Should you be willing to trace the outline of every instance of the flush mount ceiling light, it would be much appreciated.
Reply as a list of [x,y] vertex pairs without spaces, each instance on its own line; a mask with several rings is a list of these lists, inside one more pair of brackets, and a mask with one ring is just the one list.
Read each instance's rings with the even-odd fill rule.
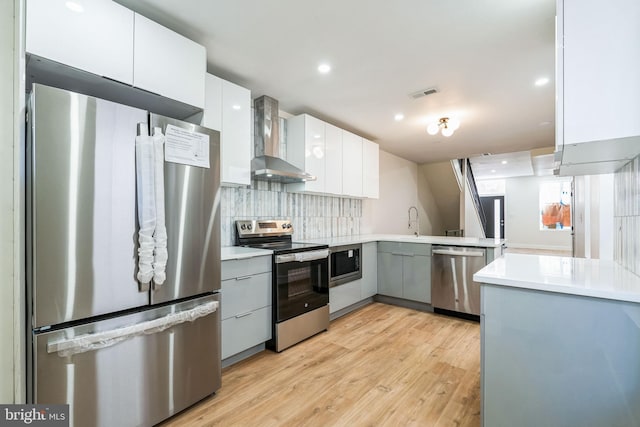
[[402,121],[404,119],[404,115],[402,113],[398,113],[394,116],[394,120],[397,121]]
[[458,129],[460,124],[459,120],[454,118],[444,117],[440,118],[438,122],[434,122],[428,125],[427,132],[431,135],[436,135],[440,131],[444,137],[448,137],[452,135],[454,131]]
[[549,78],[545,77],[541,77],[536,80],[534,84],[536,85],[534,86],[543,86],[549,83]]
[[78,13],[82,13],[84,10],[83,6],[79,3],[75,1],[66,1],[65,6],[72,11]]
[[329,73],[331,71],[331,67],[329,64],[323,63],[318,66],[318,72],[325,74]]

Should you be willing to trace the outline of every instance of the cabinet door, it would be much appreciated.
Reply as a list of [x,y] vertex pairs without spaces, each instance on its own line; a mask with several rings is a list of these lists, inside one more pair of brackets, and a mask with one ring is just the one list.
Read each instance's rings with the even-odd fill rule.
[[32,54],[131,85],[133,81],[133,50],[134,12],[110,0],[95,0],[79,3],[62,0],[28,0],[26,4],[26,51]]
[[378,279],[378,293],[382,295],[390,296],[399,298],[403,297],[403,256],[385,252],[379,252],[378,255],[377,265]]
[[325,193],[342,195],[343,178],[342,174],[343,166],[342,139],[342,129],[328,123],[325,124]]
[[251,178],[250,162],[251,158],[251,123],[251,96],[249,90],[227,81],[222,80],[222,121],[221,144],[221,166],[222,182],[240,185],[251,185]]
[[378,293],[378,284],[377,263],[378,259],[377,254],[377,242],[372,242],[370,243],[366,243],[362,245],[361,263],[362,275],[361,298],[363,299],[371,297]]
[[[563,70],[563,87],[564,119],[564,145],[597,140],[605,140],[640,135],[640,78],[640,51],[638,44],[640,29],[638,22],[640,15],[640,2],[633,0],[591,1],[563,0],[558,5],[564,15],[561,24],[563,28]],[[608,160],[599,155],[597,161]]]
[[362,176],[362,138],[350,132],[343,131],[343,194],[356,197],[362,197]]
[[361,300],[361,280],[356,280],[341,285],[330,288],[330,314],[356,303]]
[[326,153],[325,134],[325,122],[309,115],[305,115],[305,163],[304,170],[318,178],[314,181],[304,182],[306,191],[323,193],[325,190],[325,157]]
[[379,199],[379,148],[377,144],[363,138],[362,143],[362,173],[363,197]]
[[222,132],[222,88],[223,80],[217,76],[207,73],[205,77],[205,106],[203,115],[202,126]]
[[205,100],[206,51],[204,47],[152,21],[141,15],[136,13],[135,18],[134,45],[134,74],[133,83],[136,87],[200,108],[204,108]]
[[430,286],[431,280],[431,257],[422,255],[407,255],[403,257],[403,298],[410,300],[428,303],[431,301],[431,290]]
[[267,341],[271,338],[272,328],[271,305],[257,310],[236,315],[221,322],[222,335],[221,344],[222,360]]
[[230,317],[243,314],[272,304],[271,293],[272,295],[272,288],[271,273],[262,273],[262,274],[243,276],[222,281],[221,287],[222,297],[221,319],[224,320]]

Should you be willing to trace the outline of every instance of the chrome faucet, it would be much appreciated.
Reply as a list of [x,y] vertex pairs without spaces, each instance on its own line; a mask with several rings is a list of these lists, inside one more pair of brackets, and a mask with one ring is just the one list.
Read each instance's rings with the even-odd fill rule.
[[[414,206],[410,206],[408,210],[408,228],[410,229],[412,228],[412,224],[415,224],[415,228],[414,235],[417,236],[419,235],[419,217],[417,208]],[[415,218],[413,221],[412,218],[411,213],[412,209],[415,210]]]

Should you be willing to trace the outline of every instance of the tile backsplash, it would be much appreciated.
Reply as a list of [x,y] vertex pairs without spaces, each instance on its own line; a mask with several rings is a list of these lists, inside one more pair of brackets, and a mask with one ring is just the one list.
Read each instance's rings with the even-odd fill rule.
[[615,173],[614,182],[614,217],[615,225],[614,260],[637,275],[640,275],[640,155]]
[[286,186],[282,183],[259,181],[252,181],[252,187],[221,187],[221,246],[230,246],[235,245],[235,233],[234,228],[236,220],[255,219],[291,219],[294,229],[293,239],[297,240],[330,237],[356,235],[360,233],[362,218],[362,200],[329,196],[286,192]]

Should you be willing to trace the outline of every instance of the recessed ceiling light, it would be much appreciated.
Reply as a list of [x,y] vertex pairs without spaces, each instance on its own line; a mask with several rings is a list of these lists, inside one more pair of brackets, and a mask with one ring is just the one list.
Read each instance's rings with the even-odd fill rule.
[[237,104],[234,104],[232,107],[232,109],[236,110],[240,110],[241,108],[241,106]]
[[503,165],[508,163],[508,161],[507,160],[503,160],[502,159],[501,164],[503,164]]
[[542,78],[538,78],[535,82],[535,85],[538,86],[543,86],[549,83],[549,78],[545,77],[540,77]]
[[399,113],[395,115],[394,118],[395,121],[402,121],[404,119],[404,115],[400,113]]
[[70,1],[66,1],[65,6],[72,11],[78,13],[82,13],[84,10],[83,6],[79,3],[78,2],[69,0]]
[[318,66],[318,72],[322,73],[323,74],[329,73],[331,71],[331,67],[329,64],[323,63]]
[[492,168],[491,173],[495,173],[496,171],[497,170],[493,169]]

